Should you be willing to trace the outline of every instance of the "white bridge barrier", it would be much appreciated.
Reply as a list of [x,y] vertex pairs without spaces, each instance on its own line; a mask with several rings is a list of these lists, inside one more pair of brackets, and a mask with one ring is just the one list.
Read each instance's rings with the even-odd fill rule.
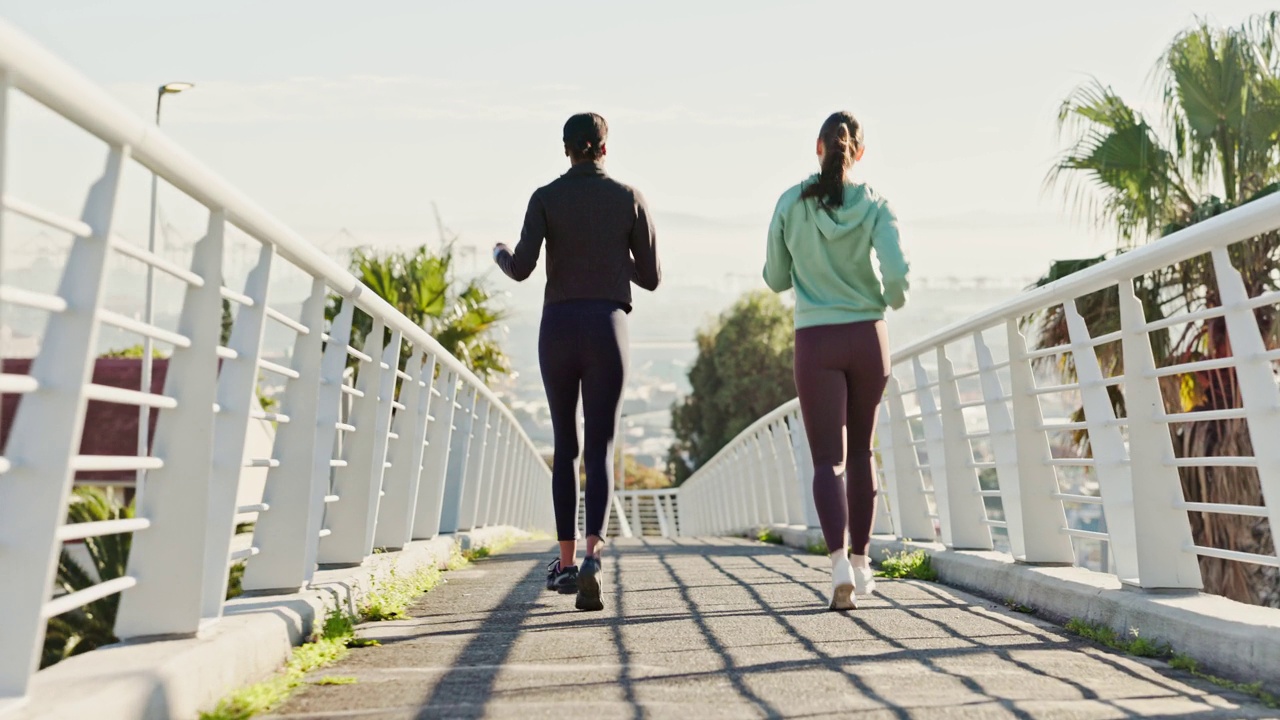
[[[1017,560],[1031,564],[1077,564],[1081,545],[1102,545],[1100,562],[1126,584],[1146,589],[1201,589],[1200,556],[1280,568],[1278,556],[1195,544],[1189,513],[1222,514],[1267,519],[1272,532],[1280,531],[1280,397],[1275,370],[1280,351],[1268,348],[1254,311],[1276,308],[1280,292],[1265,289],[1250,298],[1230,252],[1254,249],[1257,236],[1280,229],[1280,194],[1261,199],[1018,297],[898,351],[892,356],[893,372],[881,407],[877,446],[882,478],[876,532],[922,541],[940,541],[950,548],[991,550],[998,540]],[[772,524],[818,526],[810,491],[812,468],[797,400],[793,399],[744,430],[680,488],[684,535],[738,532]],[[1133,288],[1136,278],[1193,257],[1204,257],[1216,278],[1221,302],[1188,312],[1148,320]],[[1194,412],[1169,411],[1159,382],[1165,378],[1224,367],[1233,370],[1243,403],[1237,408]],[[1180,468],[1252,468],[1264,505],[1188,502],[1183,493]],[[1233,356],[1180,363],[1152,355],[1153,334],[1184,332],[1190,323],[1223,318]],[[1203,421],[1246,422],[1253,456],[1203,457],[1175,448],[1170,426]],[[1055,348],[1029,349],[1022,328],[1027,317],[1059,307],[1071,341]],[[1117,293],[1119,329],[1093,336],[1076,305],[1081,298],[1106,289]],[[1035,360],[1072,357],[1079,381],[1063,384],[1036,371]],[[1124,373],[1105,376],[1097,350],[1107,344],[1119,349]],[[1074,452],[1066,436],[1087,432],[1089,452]],[[1104,521],[1105,530],[1079,528],[1068,521],[1091,516]],[[1113,393],[1122,397],[1127,412],[1116,414]],[[1083,420],[1061,420],[1080,407]],[[1271,288],[1280,269],[1270,268]],[[1240,481],[1218,477],[1209,482]]]
[[[318,565],[358,565],[378,548],[397,548],[414,539],[490,525],[552,528],[548,468],[501,400],[432,337],[364,286],[351,274],[84,78],[0,20],[0,193],[4,220],[18,215],[73,238],[56,294],[0,285],[0,310],[27,308],[48,314],[42,342],[28,375],[0,374],[0,393],[22,395],[0,465],[0,705],[22,698],[38,665],[46,619],[120,592],[116,632],[122,639],[192,635],[221,616],[230,563],[248,558],[243,588],[289,592],[305,587]],[[106,167],[88,191],[80,218],[60,216],[6,193],[3,172],[16,141],[6,129],[11,101],[22,93],[100,140]],[[208,210],[207,232],[195,247],[190,268],[180,266],[124,240],[115,228],[122,175],[131,163],[138,164]],[[104,309],[107,261],[122,256],[186,284],[177,330],[172,332]],[[120,328],[171,350],[163,393],[111,388],[91,381],[100,326]],[[84,417],[89,400],[160,409],[151,454],[143,457],[79,455]],[[63,542],[122,532],[134,533],[127,575],[56,599],[51,591]],[[146,487],[139,486],[136,519],[64,525],[75,472],[146,470]],[[224,241],[233,229],[260,245],[245,287],[224,287]],[[310,293],[296,318],[273,306],[273,275],[284,269],[310,276]],[[248,422],[266,418],[278,426],[271,455],[242,462]],[[263,329],[274,323],[297,335],[288,367],[262,358]],[[237,488],[243,467],[268,468],[263,502],[252,507],[237,507]],[[286,380],[279,410],[264,413],[253,399],[260,372]],[[233,552],[234,517],[245,512],[259,513],[250,547]],[[227,346],[220,345],[222,299],[239,305]],[[350,346],[353,322],[367,318],[372,329],[359,348]],[[324,308],[332,296],[343,297],[341,312],[328,324]]]

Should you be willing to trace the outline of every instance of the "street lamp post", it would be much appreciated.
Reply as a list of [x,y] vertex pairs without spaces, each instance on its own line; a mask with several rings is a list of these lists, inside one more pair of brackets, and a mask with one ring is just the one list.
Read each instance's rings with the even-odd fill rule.
[[[153,339],[144,335],[140,388],[142,392],[151,392],[153,369]],[[154,255],[156,248],[158,176],[153,172],[151,186],[148,249]],[[149,432],[150,408],[143,406],[139,408],[138,456],[149,456]],[[144,322],[149,325],[154,324],[154,268],[148,263],[146,270]],[[156,126],[160,125],[162,101],[166,95],[179,93],[194,87],[193,83],[181,82],[171,82],[158,87],[155,116]],[[135,493],[141,493],[146,470],[137,470]]]

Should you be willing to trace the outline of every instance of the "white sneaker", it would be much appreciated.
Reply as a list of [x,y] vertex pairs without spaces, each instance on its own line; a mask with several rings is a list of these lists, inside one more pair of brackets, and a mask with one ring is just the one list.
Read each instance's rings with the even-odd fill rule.
[[854,569],[848,560],[843,558],[834,564],[832,572],[832,588],[829,609],[835,611],[856,610],[855,583]]
[[869,568],[857,567],[852,567],[853,582],[856,596],[868,596],[875,592],[876,587],[876,583],[873,570]]

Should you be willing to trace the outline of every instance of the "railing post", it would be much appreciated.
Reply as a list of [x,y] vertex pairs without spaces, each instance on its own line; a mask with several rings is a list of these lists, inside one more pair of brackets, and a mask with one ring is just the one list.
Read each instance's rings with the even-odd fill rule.
[[801,412],[798,407],[787,418],[787,430],[795,461],[796,483],[796,491],[800,499],[803,512],[803,524],[809,528],[818,528],[820,524],[812,491],[812,484],[814,476],[814,467]]
[[786,524],[796,526],[803,526],[807,524],[803,499],[803,491],[797,475],[796,461],[792,449],[787,424],[787,417],[783,416],[770,426],[769,434],[782,491],[786,498]]
[[1240,274],[1231,262],[1227,247],[1218,247],[1211,252],[1229,337],[1235,362],[1235,371],[1239,385],[1261,490],[1273,539],[1280,533],[1280,441],[1280,388],[1277,384],[1273,361],[1268,358],[1266,343],[1261,334],[1256,314],[1248,305],[1248,293]]
[[633,494],[630,498],[631,526],[632,535],[636,537],[644,537],[644,529],[643,522],[640,510],[640,498]]
[[214,406],[217,394],[219,330],[220,326],[222,273],[225,221],[221,213],[211,211],[205,236],[195,245],[191,269],[205,281],[202,287],[187,287],[177,329],[192,342],[188,348],[175,348],[166,374],[165,394],[175,399],[177,407],[158,414],[152,453],[163,460],[164,467],[148,472],[151,481],[137,499],[136,515],[152,520],[151,528],[133,535],[128,561],[129,575],[138,579],[140,584],[122,593],[114,632],[122,639],[159,635],[187,635],[197,633],[201,621],[204,545],[209,514],[209,477],[214,457]]
[[944,544],[958,550],[989,550],[994,548],[990,528],[984,522],[986,513],[976,469],[972,467],[973,457],[953,366],[946,354],[945,347],[940,345],[937,350],[940,407],[936,418],[926,417],[926,433],[932,424],[936,441],[930,445],[931,467],[937,467],[932,458],[934,452],[940,450],[941,458],[940,464],[945,464],[945,484],[940,490],[936,475],[934,480],[935,498],[945,495],[945,501],[938,502]]
[[440,367],[438,375],[432,384],[428,431],[423,461],[422,480],[419,485],[412,533],[413,539],[432,539],[440,532],[442,504],[444,497],[447,472],[450,464],[450,449],[459,384],[455,373],[444,367]]
[[765,513],[763,501],[759,494],[751,465],[748,461],[746,449],[743,445],[735,445],[732,451],[731,476],[734,482],[740,485],[744,489],[746,502],[743,523],[743,529],[752,529],[761,523]]
[[425,439],[428,428],[428,406],[431,394],[429,382],[434,372],[434,356],[425,356],[416,348],[406,364],[405,372],[411,379],[401,381],[400,401],[406,408],[395,413],[393,420],[393,431],[398,437],[390,441],[388,452],[391,464],[384,483],[385,495],[379,504],[380,509],[374,535],[374,547],[401,549],[411,538],[417,492],[421,474]]
[[240,478],[246,465],[245,446],[251,411],[258,405],[255,397],[274,249],[270,243],[263,243],[257,264],[246,281],[245,293],[254,304],[239,307],[228,345],[237,356],[223,361],[218,377],[218,411],[214,420],[214,451],[209,478],[209,501],[204,554],[203,619],[210,620],[220,619],[226,596]]
[[[1026,554],[1018,560],[1031,564],[1075,565],[1075,556],[1070,537],[1065,534],[1067,526],[1063,503],[1054,496],[1060,494],[1055,470],[1049,463],[1052,457],[1046,434],[1039,398],[1034,392],[1036,388],[1033,369],[1024,337],[1018,326],[1017,318],[1006,322],[1010,363],[1010,402],[1013,434],[1018,468],[1016,487],[1007,490],[1001,478],[1001,497],[1007,514],[1011,504],[1020,509],[1021,533]],[[1012,525],[1008,528],[1012,537],[1014,530]],[[993,444],[995,431],[994,424],[992,428]]]
[[[1136,584],[1139,576],[1132,471],[1128,466],[1128,455],[1087,325],[1079,311],[1075,300],[1062,303],[1085,416],[1085,422],[1101,497],[1107,531],[1110,540],[1107,544],[1115,561],[1115,574],[1123,581]],[[1126,386],[1133,382],[1146,382],[1142,378],[1132,375],[1126,378]]]
[[785,514],[781,512],[776,500],[774,487],[776,478],[769,470],[765,453],[762,431],[757,431],[746,441],[746,448],[749,468],[759,490],[759,496],[762,500],[762,526],[770,526],[776,522],[779,516],[785,518]]
[[685,523],[679,514],[679,499],[680,495],[678,490],[674,490],[669,495],[665,495],[661,498],[667,513],[674,537],[678,538],[683,536],[683,527]]
[[708,498],[718,495],[725,501],[720,504],[713,505],[715,516],[715,530],[717,534],[727,533],[737,528],[741,498],[734,496],[733,489],[723,484],[724,462],[713,468],[703,482],[704,497]]
[[[948,484],[945,444],[940,414],[932,392],[932,382],[919,356],[914,356],[912,362],[915,385],[914,391],[920,411],[921,438],[927,462],[919,462],[922,477],[927,472],[937,514],[937,530],[943,544],[951,548],[951,521],[949,504],[951,499]],[[920,458],[918,450],[916,456]]]
[[[12,466],[0,478],[0,572],[6,588],[0,595],[0,616],[5,632],[5,651],[0,653],[0,700],[25,696],[29,681],[39,664],[46,623],[43,611],[54,582],[61,549],[55,530],[63,524],[73,481],[72,459],[79,451],[86,408],[85,385],[91,382],[98,331],[97,314],[102,303],[103,281],[123,167],[129,157],[128,147],[112,146],[103,173],[89,191],[81,218],[92,230],[91,237],[75,239],[56,294],[66,300],[66,310],[49,316],[40,350],[31,366],[30,375],[40,387],[23,397],[18,406],[5,452]],[[7,85],[0,85],[0,95],[8,97]],[[8,142],[7,135],[0,135],[0,142]]]
[[520,500],[528,470],[529,456],[520,436],[514,434],[510,442],[508,470],[509,480],[502,497],[501,510],[502,523],[518,528],[524,528],[523,519],[521,515]]
[[508,422],[499,465],[499,483],[490,512],[489,521],[492,525],[517,526],[510,508],[511,500],[517,486],[522,458],[520,454],[520,439],[516,424]]
[[462,412],[460,422],[455,412],[455,425],[448,456],[448,462],[439,530],[442,533],[453,533],[462,528],[460,524],[460,515],[468,466],[470,462],[470,449],[476,417],[476,410],[481,401],[478,389],[469,386],[464,389],[464,399],[455,407]]
[[490,525],[490,508],[500,482],[500,452],[505,440],[505,420],[498,405],[490,405],[490,427],[486,436],[486,445],[484,457],[484,468],[482,472],[475,515],[475,527],[484,527]]
[[[319,513],[312,517],[313,469],[318,438],[316,426],[320,402],[323,354],[322,334],[327,288],[323,280],[314,279],[310,296],[302,308],[301,319],[309,332],[297,336],[292,354],[293,368],[300,377],[288,380],[279,411],[290,419],[278,426],[273,453],[281,465],[268,471],[263,500],[269,509],[259,515],[254,531],[254,544],[260,553],[247,562],[242,584],[246,591],[275,590],[294,593],[305,585],[310,575],[306,563],[308,545],[318,543]],[[330,427],[330,446],[333,431]]]
[[736,454],[738,468],[736,473],[740,479],[750,490],[752,501],[752,511],[748,529],[754,529],[769,525],[769,504],[767,490],[759,466],[760,458],[751,438],[747,438],[737,445]]
[[[394,358],[398,358],[400,336],[398,332],[392,332],[391,343],[383,344],[385,329],[383,319],[374,316],[370,333],[365,337],[362,352],[370,359],[362,362],[356,378],[357,389],[361,395],[357,396],[349,424],[356,428],[344,438],[343,459],[347,464],[337,468],[334,474],[334,493],[339,499],[328,507],[325,524],[329,534],[321,539],[319,546],[319,561],[322,565],[341,566],[360,566],[371,551],[371,529],[368,525],[372,513],[376,513],[376,495],[380,490],[385,460],[385,429],[389,423],[392,397],[384,386],[383,377],[389,374],[394,381],[394,369],[384,370],[382,360],[386,349],[395,348]],[[385,415],[387,423],[381,422]]]
[[459,512],[458,530],[465,531],[473,530],[477,525],[476,519],[479,503],[485,483],[485,478],[492,426],[490,422],[493,409],[488,398],[480,397],[475,413],[471,443],[468,452],[467,472]]
[[[354,303],[351,298],[346,298],[331,324],[321,362],[321,384],[319,389],[315,430],[316,436],[311,472],[311,489],[307,524],[304,535],[306,553],[303,564],[306,581],[310,583],[319,564],[320,543],[324,535],[332,532],[324,528],[328,513],[328,497],[334,492],[336,471],[343,461],[336,457],[340,451],[338,425],[342,418],[345,401],[344,380],[354,316]],[[340,454],[347,455],[345,445]]]
[[935,540],[935,533],[925,493],[913,437],[897,379],[891,373],[887,385],[887,399],[892,449],[894,454],[892,468],[886,468],[887,473],[892,472],[892,480],[890,484],[891,506],[894,510],[894,524],[904,538],[931,542]]
[[740,448],[730,448],[721,465],[720,470],[720,483],[725,490],[734,489],[738,501],[734,518],[735,522],[732,532],[748,530],[758,516],[753,489],[743,478]]
[[775,423],[771,422],[762,428],[759,439],[763,470],[770,476],[771,501],[774,512],[771,521],[778,524],[789,525],[792,512],[790,505],[788,475],[778,454],[774,434]]
[[1169,427],[1161,420],[1166,412],[1162,393],[1155,375],[1156,368],[1147,331],[1145,313],[1130,281],[1120,283],[1118,291],[1125,373],[1125,392],[1138,571],[1138,581],[1143,588],[1168,588],[1201,589],[1202,583],[1198,558],[1189,548],[1194,544],[1188,515],[1180,506],[1185,500],[1178,470],[1169,464],[1175,455]]
[[659,525],[659,533],[662,538],[671,538],[671,534],[665,509],[659,495],[655,494],[652,498],[655,510],[656,517]]
[[503,504],[511,484],[512,448],[517,429],[505,416],[501,416],[499,433],[500,441],[495,457],[495,463],[491,482],[492,488],[490,492],[483,520],[485,526],[503,525],[509,518],[503,510]]
[[723,503],[717,506],[707,502],[705,488],[710,479],[706,476],[702,476],[695,482],[691,484],[686,480],[686,485],[681,486],[683,492],[687,488],[694,498],[693,505],[696,509],[696,526],[693,531],[696,535],[701,536],[713,534],[718,531],[721,522],[721,514],[723,510]]
[[720,504],[712,506],[715,518],[715,532],[718,534],[730,532],[737,524],[742,499],[737,489],[730,486],[726,486],[721,482],[727,458],[722,458],[721,462],[707,469],[702,480],[704,495],[712,496],[719,494],[722,500]]
[[516,468],[513,474],[513,482],[506,501],[506,510],[513,526],[525,529],[532,529],[532,523],[526,520],[523,510],[523,498],[527,488],[531,483],[534,464],[537,460],[533,452],[522,437],[513,439],[513,452],[516,456]]
[[882,431],[887,423],[887,409],[883,400],[878,410],[879,418],[874,447],[873,460],[876,463],[874,469],[878,487],[876,498],[877,508],[874,518],[873,535],[896,536],[892,512],[888,500],[890,494],[887,489],[891,481],[892,453],[890,452],[891,446],[884,443],[889,434]]
[[375,440],[373,471],[368,490],[368,500],[364,524],[365,538],[362,549],[365,557],[372,554],[381,501],[383,495],[386,472],[391,466],[388,455],[394,406],[398,404],[403,407],[404,403],[397,403],[397,379],[400,368],[400,358],[403,339],[400,331],[393,331],[383,354],[380,367],[379,400]]

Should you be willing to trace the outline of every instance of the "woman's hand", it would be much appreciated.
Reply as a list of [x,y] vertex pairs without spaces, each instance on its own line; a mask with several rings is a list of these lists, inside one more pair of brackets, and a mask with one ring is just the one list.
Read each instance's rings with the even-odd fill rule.
[[493,249],[493,257],[495,260],[499,257],[501,253],[506,252],[510,252],[509,248],[503,243],[497,243]]

